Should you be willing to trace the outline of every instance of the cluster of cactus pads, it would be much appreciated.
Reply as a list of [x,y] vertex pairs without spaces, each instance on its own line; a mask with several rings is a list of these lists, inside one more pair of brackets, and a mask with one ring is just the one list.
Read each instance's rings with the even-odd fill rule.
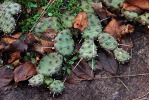
[[4,33],[9,34],[13,33],[15,30],[16,23],[14,18],[13,15],[16,15],[21,12],[21,5],[17,4],[19,3],[9,2],[5,2],[2,4],[0,4],[0,28]]
[[34,86],[39,86],[45,83],[47,86],[48,84],[48,87],[52,93],[53,91],[54,95],[55,93],[57,94],[62,93],[62,92],[64,88],[64,83],[59,80],[54,80],[50,78],[46,78],[49,77],[53,76],[51,75],[57,74],[60,70],[62,66],[63,60],[63,59],[62,55],[61,55],[57,53],[51,53],[51,54],[44,56],[40,61],[38,65],[37,72],[38,70],[38,74],[34,76],[30,79],[29,80],[29,85]]
[[[37,24],[34,30],[35,35],[37,33],[44,32],[49,28],[53,28],[57,33],[57,35],[53,38],[54,40],[54,44],[55,52],[47,55],[42,58],[39,62],[37,70],[38,74],[29,79],[29,84],[33,86],[39,86],[43,84],[46,84],[50,90],[52,92],[57,94],[62,92],[64,88],[64,83],[61,81],[52,79],[52,76],[58,73],[61,69],[63,65],[63,58],[66,57],[72,56],[74,51],[75,51],[75,40],[73,39],[74,35],[81,35],[81,38],[83,41],[82,45],[78,51],[78,54],[80,59],[84,59],[86,61],[92,61],[97,55],[97,48],[100,47],[104,49],[109,50],[113,52],[115,57],[118,61],[122,63],[126,63],[131,58],[128,52],[118,47],[118,43],[116,39],[109,34],[107,33],[103,33],[102,30],[101,20],[95,15],[94,16],[94,11],[91,4],[93,0],[82,0],[81,3],[81,8],[87,13],[88,21],[88,26],[80,33],[82,34],[73,34],[73,31],[68,28],[72,28],[74,22],[75,16],[69,11],[68,11],[62,15],[61,21],[58,21],[56,17],[52,17],[44,18],[38,23]],[[104,0],[105,3],[111,7],[114,4],[113,8],[117,9],[123,5],[124,0]],[[61,24],[65,24],[65,29],[61,30]],[[95,3],[101,0],[94,0]],[[143,17],[141,17],[142,20],[147,20]],[[95,44],[95,41],[99,42]],[[147,16],[149,15],[144,15]]]
[[131,20],[141,23],[143,25],[149,25],[149,13],[145,13],[140,15],[136,12],[132,11],[124,10],[122,9],[123,5],[123,2],[124,4],[125,0],[102,0],[106,5],[107,6],[115,9],[116,10],[121,10],[123,16],[124,15],[127,19]]

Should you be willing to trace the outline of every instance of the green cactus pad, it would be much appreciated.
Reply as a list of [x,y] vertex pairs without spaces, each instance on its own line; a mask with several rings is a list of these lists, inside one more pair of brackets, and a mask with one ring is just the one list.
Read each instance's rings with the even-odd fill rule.
[[81,6],[82,10],[86,12],[87,13],[94,13],[94,9],[92,7],[92,2],[91,1],[81,0]]
[[53,28],[57,33],[59,31],[61,26],[57,19],[58,18],[52,17],[47,17],[49,18],[44,18],[36,25],[35,29],[35,33],[44,32],[49,28]]
[[144,25],[149,25],[149,13],[145,13],[145,14],[139,16],[138,21],[139,22]]
[[55,43],[54,46],[56,50],[57,51],[64,56],[66,56],[71,55],[74,49],[74,40],[72,38],[71,31],[69,29],[65,29],[67,30],[64,30],[59,33],[58,34],[55,39]]
[[111,7],[115,9],[121,9],[125,0],[103,0],[103,2],[107,5],[105,6]]
[[49,87],[49,89],[52,93],[56,93],[57,94],[62,93],[62,92],[64,89],[64,83],[59,80],[55,80],[49,85],[48,89]]
[[138,20],[139,15],[135,12],[129,11],[122,11],[122,12],[127,19],[132,20]]
[[108,50],[114,50],[118,45],[118,43],[115,38],[110,35],[107,33],[103,33],[99,35],[98,40],[101,47]]
[[38,74],[34,76],[27,81],[29,81],[29,85],[34,86],[39,86],[43,84],[44,80],[44,76],[42,74]]
[[45,76],[52,76],[54,74],[58,73],[58,72],[61,68],[61,66],[63,61],[63,57],[59,54],[55,53],[51,53],[51,54],[45,56],[40,60],[37,71],[39,72],[37,73],[43,74]]
[[9,14],[14,15],[15,15],[21,12],[21,5],[17,3],[13,2],[4,2],[4,3],[0,5],[0,10],[1,10]]
[[95,45],[93,40],[85,40],[83,44],[82,45],[82,46],[79,51],[79,56],[80,58],[84,58],[86,60],[90,60],[95,57],[96,57],[97,53],[97,49],[96,45]]
[[62,22],[65,26],[65,28],[71,28],[73,25],[75,19],[75,15],[73,15],[73,13],[69,11],[68,11],[64,13],[61,19]]
[[128,52],[124,50],[121,48],[117,48],[113,51],[114,53],[114,55],[116,59],[120,62],[124,63],[130,60],[131,58],[131,57]]
[[9,14],[5,12],[1,11],[0,12],[0,27],[3,32],[7,34],[13,33],[15,29],[16,23],[13,17]]
[[49,77],[45,77],[44,79],[44,83],[47,85],[50,85],[53,81],[53,79]]
[[98,36],[102,31],[102,27],[101,22],[98,17],[93,14],[87,14],[88,16],[88,25],[86,29],[85,27],[85,29],[82,33],[82,37],[86,39],[91,39],[91,40],[98,37]]

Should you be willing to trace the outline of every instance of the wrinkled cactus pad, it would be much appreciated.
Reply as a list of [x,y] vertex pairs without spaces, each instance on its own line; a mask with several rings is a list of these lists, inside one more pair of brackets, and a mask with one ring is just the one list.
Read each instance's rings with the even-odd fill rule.
[[29,81],[29,85],[34,86],[39,86],[43,84],[44,80],[44,76],[42,74],[38,74],[34,76],[27,81]]
[[115,38],[110,35],[107,33],[103,33],[99,35],[98,40],[101,47],[108,50],[114,50],[118,45],[118,43]]
[[95,45],[93,40],[85,40],[83,44],[82,45],[82,46],[79,51],[79,55],[81,59],[82,58],[86,60],[90,60],[95,57],[96,57],[97,53],[97,49],[96,45]]
[[60,54],[56,53],[53,53],[49,54],[45,56],[41,59],[39,63],[38,67],[37,71],[38,69],[38,73],[43,74],[45,76],[52,76],[54,74],[58,73],[58,72],[61,68],[63,60],[63,58]]
[[55,39],[55,42],[54,46],[57,52],[58,51],[61,55],[66,56],[71,55],[74,50],[74,40],[72,39],[72,35],[70,30],[69,29],[65,29],[67,30],[64,30],[59,33],[58,34]]
[[114,53],[114,55],[116,59],[120,62],[124,63],[129,61],[131,58],[131,57],[128,52],[124,50],[121,48],[117,48],[113,51]]
[[62,92],[64,89],[64,83],[59,80],[55,80],[49,85],[48,89],[49,87],[49,89],[52,93],[56,93],[57,94],[62,93]]

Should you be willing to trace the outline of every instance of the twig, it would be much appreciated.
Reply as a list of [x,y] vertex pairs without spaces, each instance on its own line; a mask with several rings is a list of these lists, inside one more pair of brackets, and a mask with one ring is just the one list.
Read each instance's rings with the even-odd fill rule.
[[38,19],[29,32],[30,33],[31,33],[37,24],[40,19],[45,15],[45,12],[47,12],[50,6],[49,5],[54,2],[56,1],[52,1],[50,0],[47,5],[45,10],[43,11],[42,12]]
[[116,76],[104,77],[99,78],[101,79],[106,79],[115,78],[119,78],[132,77],[142,76],[146,76],[149,75],[149,73],[145,73],[141,74],[137,74],[131,75],[126,75]]

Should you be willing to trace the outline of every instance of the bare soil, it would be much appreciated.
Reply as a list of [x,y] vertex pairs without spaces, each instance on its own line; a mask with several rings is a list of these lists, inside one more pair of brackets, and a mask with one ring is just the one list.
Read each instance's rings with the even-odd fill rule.
[[[99,73],[97,76],[96,74],[96,79],[93,81],[84,81],[77,85],[69,84],[65,84],[66,86],[65,90],[63,94],[54,98],[52,98],[52,96],[48,90],[49,89],[47,89],[43,87],[32,87],[27,85],[27,83],[22,83],[16,88],[5,92],[1,94],[0,95],[0,100],[54,100],[104,100],[132,100],[134,99],[142,96],[149,92],[149,75],[138,76],[132,77],[112,78],[108,78],[104,79],[105,78],[100,78],[101,76]],[[149,33],[143,31],[143,27],[140,27],[136,29],[134,33],[129,35],[131,38],[133,42],[134,46],[132,50],[132,60],[126,65],[120,65],[119,68],[118,75],[122,76],[123,75],[133,75],[149,73]],[[102,77],[109,77],[111,76],[107,73],[102,76]],[[145,100],[149,100],[149,95],[147,95],[143,97],[147,99]]]

